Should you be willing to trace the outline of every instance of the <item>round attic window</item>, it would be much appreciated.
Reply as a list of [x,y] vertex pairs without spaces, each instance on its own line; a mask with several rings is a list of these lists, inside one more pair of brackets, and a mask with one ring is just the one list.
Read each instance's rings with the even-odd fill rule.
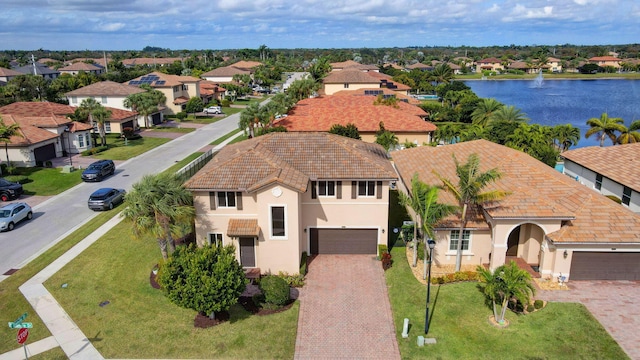
[[274,187],[276,188],[273,188],[271,192],[272,192],[272,195],[276,197],[280,197],[281,196],[283,192],[282,191],[279,187]]

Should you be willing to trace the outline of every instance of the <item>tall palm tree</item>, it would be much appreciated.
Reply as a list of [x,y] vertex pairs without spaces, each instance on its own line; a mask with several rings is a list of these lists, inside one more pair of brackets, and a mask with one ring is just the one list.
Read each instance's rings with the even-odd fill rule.
[[158,111],[158,107],[166,102],[166,96],[161,91],[153,89],[147,85],[143,85],[140,87],[148,91],[142,93],[132,94],[126,97],[123,102],[124,106],[137,112],[144,117],[145,128],[150,128],[149,116]]
[[240,129],[247,133],[248,130],[248,137],[251,138],[255,137],[255,127],[259,126],[261,122],[261,116],[260,105],[256,102],[252,103],[243,110],[240,116],[240,120],[238,124]]
[[503,176],[496,167],[485,172],[480,172],[480,157],[473,152],[468,158],[466,163],[460,164],[454,154],[453,158],[458,179],[458,185],[454,184],[451,180],[445,178],[434,170],[435,175],[443,182],[444,190],[453,194],[458,202],[459,206],[461,210],[459,234],[457,245],[456,263],[455,270],[460,272],[462,256],[462,247],[464,230],[469,219],[469,207],[481,205],[493,201],[497,201],[503,198],[510,193],[502,190],[494,190],[483,192],[483,189],[490,184],[495,182]]
[[432,72],[431,71],[433,78],[438,84],[443,83],[449,83],[454,77],[453,71],[449,65],[445,63],[441,63],[436,65]]
[[526,115],[519,109],[514,106],[506,105],[492,113],[490,120],[491,121],[497,120],[517,122],[525,122],[529,120]]
[[[504,323],[505,315],[509,301],[517,300],[524,304],[529,304],[531,296],[535,295],[535,288],[532,282],[531,275],[526,271],[518,267],[514,260],[507,264],[497,267],[493,273],[482,266],[477,266],[477,271],[480,275],[482,283],[479,287],[491,303],[495,320],[500,324]],[[501,303],[501,310],[499,314],[497,310],[497,303]]]
[[484,127],[486,126],[494,113],[504,106],[503,104],[493,98],[485,98],[478,102],[476,107],[472,113],[471,116],[473,124],[475,124]]
[[175,250],[175,245],[173,236],[183,229],[185,224],[191,224],[195,215],[195,210],[193,206],[193,198],[191,192],[184,188],[182,181],[174,174],[161,173],[154,175],[145,175],[138,183],[134,184],[132,189],[125,197],[126,208],[122,212],[123,217],[132,222],[134,232],[137,237],[145,233],[153,234],[156,238],[163,258],[167,259],[169,254]]
[[95,137],[93,136],[95,133],[95,126],[94,113],[99,109],[104,107],[97,101],[93,98],[87,98],[82,101],[78,109],[81,115],[84,120],[88,119],[90,124],[92,128],[91,130],[92,134],[92,140],[95,141]]
[[[10,163],[8,151],[8,143],[10,143],[13,136],[23,137],[19,131],[21,127],[16,123],[10,125],[6,125],[0,115],[0,142],[3,142],[5,145],[5,151],[6,155],[7,165]],[[1,174],[1,167],[0,169],[0,176]]]
[[620,135],[618,136],[617,141],[618,144],[627,144],[640,142],[640,127],[640,120],[634,120],[628,128],[625,126]]
[[610,118],[606,112],[601,114],[600,118],[591,118],[586,122],[590,127],[585,134],[585,138],[589,138],[592,134],[597,134],[601,148],[604,146],[604,142],[606,138],[609,138],[615,146],[617,138],[616,132],[621,132],[624,130],[623,125],[624,122],[622,118]]
[[563,125],[557,125],[552,128],[552,135],[555,141],[557,141],[557,146],[561,152],[567,151],[571,146],[576,146],[580,138],[580,129],[570,124],[565,124]]
[[105,122],[111,118],[112,112],[104,107],[100,106],[101,107],[93,112],[93,117],[96,124],[97,124],[99,135],[101,139],[101,145],[106,147],[106,135]]

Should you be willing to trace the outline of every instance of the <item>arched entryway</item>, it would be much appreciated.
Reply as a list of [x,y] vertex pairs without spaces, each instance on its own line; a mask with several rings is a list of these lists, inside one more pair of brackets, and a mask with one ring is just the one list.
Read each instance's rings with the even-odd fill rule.
[[507,241],[507,248],[505,256],[505,264],[514,259],[521,267],[528,265],[537,274],[540,264],[541,245],[544,238],[544,230],[538,225],[531,223],[525,223],[514,228],[509,234]]

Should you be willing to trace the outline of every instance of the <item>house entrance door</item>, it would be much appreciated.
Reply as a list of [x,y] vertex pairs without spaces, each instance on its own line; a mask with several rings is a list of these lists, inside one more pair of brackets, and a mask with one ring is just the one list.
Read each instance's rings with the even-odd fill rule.
[[256,267],[255,252],[255,246],[254,242],[255,238],[251,237],[239,237],[240,251],[240,260],[242,267],[246,268],[249,267]]

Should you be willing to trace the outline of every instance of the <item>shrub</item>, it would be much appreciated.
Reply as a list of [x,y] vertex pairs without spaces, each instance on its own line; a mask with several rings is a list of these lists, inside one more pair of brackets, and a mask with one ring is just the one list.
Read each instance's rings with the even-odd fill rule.
[[535,300],[533,304],[533,305],[536,310],[541,309],[542,309],[542,308],[544,304],[542,300]]
[[130,139],[135,135],[136,135],[133,128],[129,127],[125,127],[124,129],[123,127],[122,137],[127,138],[125,139]]
[[285,272],[279,272],[277,276],[285,280],[290,287],[303,287],[304,285],[304,279],[305,279],[303,274],[294,274],[292,275]]
[[17,175],[8,175],[10,176],[5,176],[5,180],[6,179],[13,182],[19,183],[24,185],[25,184],[32,182],[32,180],[25,176]]
[[187,113],[183,111],[176,113],[176,118],[181,121],[185,119],[186,117],[187,119]]
[[222,99],[220,103],[222,107],[229,107],[231,104],[231,102],[227,99]]
[[456,282],[467,281],[477,281],[479,277],[477,272],[469,271],[465,271],[463,272],[458,272],[451,274],[446,274],[442,276],[435,277],[431,279],[432,284],[443,284]]
[[290,291],[289,286],[286,281],[282,278],[277,276],[269,275],[261,279],[260,284],[260,288],[264,295],[264,301],[268,304],[276,305],[281,306],[285,305],[289,300],[290,296]]
[[307,274],[308,268],[307,269],[308,265],[307,263],[308,261],[308,256],[306,251],[304,251],[301,256],[300,269],[299,273],[304,276],[305,275]]
[[606,197],[607,197],[613,201],[619,204],[623,203],[622,202],[621,199],[617,197],[614,195],[606,195]]
[[526,309],[526,311],[530,313],[535,311],[535,309],[534,305],[530,304],[529,304]]
[[385,271],[391,267],[392,265],[392,263],[391,254],[387,253],[382,254],[381,258],[382,264],[382,266]]
[[[52,168],[53,166],[52,162],[51,160],[47,160],[46,162],[45,160],[44,166],[47,168]],[[9,168],[9,173],[12,174],[14,173],[12,172],[15,171],[15,166],[13,166]],[[13,167],[13,171],[12,170]]]
[[424,242],[419,242],[418,245],[417,251],[417,255],[418,259],[422,261],[425,259],[425,255],[424,253],[425,249],[425,245]]
[[81,155],[86,156],[94,155],[95,154],[108,150],[108,146],[97,146],[99,147],[94,147],[90,149],[86,150],[81,153]]
[[381,258],[382,255],[386,253],[388,253],[388,249],[387,245],[383,244],[379,244],[378,247],[378,256]]

